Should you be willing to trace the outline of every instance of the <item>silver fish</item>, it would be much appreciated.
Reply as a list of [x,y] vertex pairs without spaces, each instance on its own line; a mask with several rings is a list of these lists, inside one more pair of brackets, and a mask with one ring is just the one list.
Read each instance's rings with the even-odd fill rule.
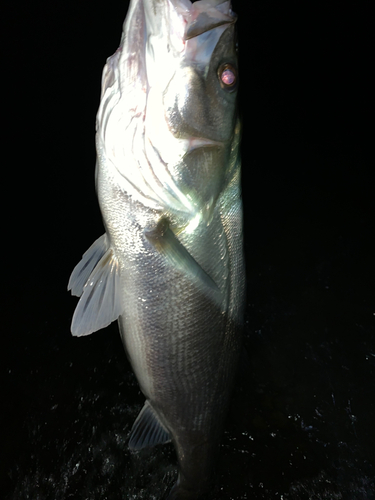
[[97,150],[96,187],[106,232],[86,252],[70,277],[68,289],[80,298],[72,320],[72,335],[87,335],[118,320],[122,341],[146,401],[132,428],[129,445],[134,450],[170,441],[174,443],[179,463],[179,478],[168,499],[197,499],[211,490],[214,465],[228,407],[241,345],[245,287],[242,234],[242,213],[239,152],[240,126],[236,108],[238,77],[235,26],[236,17],[229,1],[215,0],[131,0],[119,49],[108,59],[103,71],[101,101],[97,116],[96,146]]

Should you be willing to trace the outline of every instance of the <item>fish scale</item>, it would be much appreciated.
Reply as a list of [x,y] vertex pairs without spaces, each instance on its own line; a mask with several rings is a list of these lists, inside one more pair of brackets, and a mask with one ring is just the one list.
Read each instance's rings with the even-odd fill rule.
[[87,335],[117,320],[124,347],[146,401],[132,428],[128,446],[136,450],[172,441],[180,464],[178,480],[168,499],[193,500],[206,497],[211,488],[219,444],[229,404],[241,347],[245,286],[242,241],[242,214],[239,149],[240,127],[236,105],[237,81],[237,59],[234,24],[236,20],[229,1],[203,0],[192,4],[189,0],[131,0],[120,47],[104,68],[102,83],[102,98],[97,117],[97,149],[96,186],[106,234],[93,244],[73,271],[68,286],[80,299],[73,317],[72,334],[78,336]]

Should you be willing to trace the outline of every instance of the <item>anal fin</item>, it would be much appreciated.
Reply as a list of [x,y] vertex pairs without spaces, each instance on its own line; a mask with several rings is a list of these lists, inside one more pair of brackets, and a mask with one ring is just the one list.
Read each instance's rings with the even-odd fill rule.
[[138,416],[133,425],[129,442],[129,448],[133,450],[139,450],[144,448],[166,443],[170,441],[171,439],[169,432],[161,422],[157,414],[148,401],[146,401],[144,406]]

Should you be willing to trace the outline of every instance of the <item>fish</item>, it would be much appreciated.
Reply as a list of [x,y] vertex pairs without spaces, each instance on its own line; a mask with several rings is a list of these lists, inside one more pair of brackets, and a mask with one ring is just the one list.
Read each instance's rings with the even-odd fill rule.
[[117,320],[125,351],[146,401],[133,425],[129,440],[129,449],[136,450],[169,442],[174,445],[178,461],[178,478],[169,495],[168,500],[204,499],[213,491],[216,460],[233,390],[241,350],[245,295],[240,147],[241,127],[237,103],[239,77],[236,31],[236,17],[229,0],[130,0],[119,48],[107,61],[103,69],[101,97],[96,120],[96,189],[105,231],[86,252],[71,274],[67,289],[80,298],[73,315],[71,330],[73,336],[87,336]]

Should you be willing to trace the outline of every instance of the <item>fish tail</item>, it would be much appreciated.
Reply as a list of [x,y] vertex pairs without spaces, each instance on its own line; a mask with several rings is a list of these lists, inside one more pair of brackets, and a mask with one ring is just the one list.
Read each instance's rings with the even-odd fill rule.
[[212,490],[213,485],[212,481],[210,481],[204,485],[200,484],[198,488],[192,488],[192,485],[184,482],[180,473],[178,480],[173,487],[167,499],[168,500],[207,500],[211,497],[210,493]]
[[218,453],[218,443],[205,443],[191,448],[179,447],[178,452],[180,469],[177,481],[173,487],[169,495],[167,500],[208,500],[212,495],[214,480],[214,473],[215,465]]

